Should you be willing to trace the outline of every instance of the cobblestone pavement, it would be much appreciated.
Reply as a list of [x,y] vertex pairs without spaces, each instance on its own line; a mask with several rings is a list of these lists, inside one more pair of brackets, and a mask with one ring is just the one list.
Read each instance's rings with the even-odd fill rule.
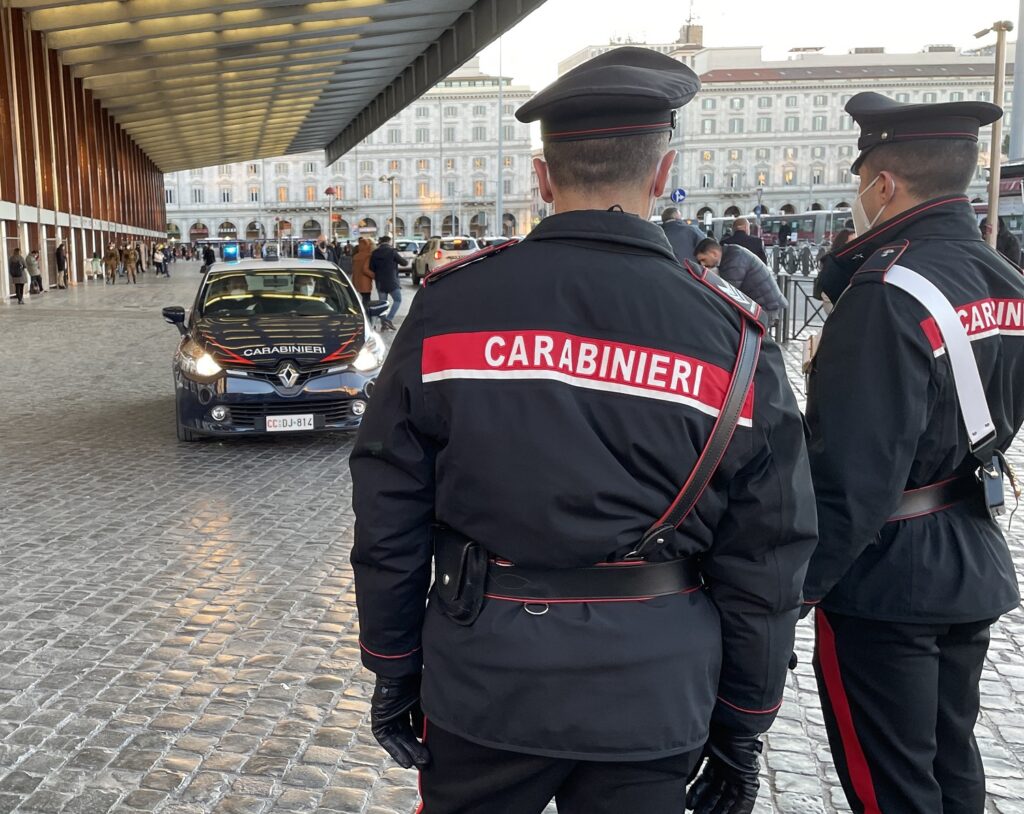
[[[351,571],[347,561],[352,525],[347,457],[352,440],[342,434],[183,444],[175,442],[170,361],[177,333],[160,319],[159,307],[189,302],[197,282],[196,265],[178,263],[169,282],[145,275],[138,286],[89,284],[32,298],[25,307],[0,305],[3,440],[0,455],[0,812],[156,812],[164,814],[235,814],[308,811],[407,814],[416,806],[415,774],[396,768],[374,744],[366,726],[370,678],[359,666]],[[810,627],[799,628],[800,666],[792,677],[781,716],[767,739],[765,778],[758,814],[846,811],[829,758],[810,665]],[[1018,611],[997,624],[983,684],[984,712],[978,730],[990,779],[989,813],[1024,814],[1024,618]],[[1024,536],[1013,535],[1015,557],[1024,570]],[[1024,442],[1014,452],[1024,471]]]

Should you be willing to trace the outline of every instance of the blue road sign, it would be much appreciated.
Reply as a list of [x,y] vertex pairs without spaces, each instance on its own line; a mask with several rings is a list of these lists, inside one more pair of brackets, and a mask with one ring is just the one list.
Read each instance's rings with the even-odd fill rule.
[[672,201],[676,203],[680,203],[684,201],[686,197],[686,192],[684,188],[678,188],[673,191],[670,197]]

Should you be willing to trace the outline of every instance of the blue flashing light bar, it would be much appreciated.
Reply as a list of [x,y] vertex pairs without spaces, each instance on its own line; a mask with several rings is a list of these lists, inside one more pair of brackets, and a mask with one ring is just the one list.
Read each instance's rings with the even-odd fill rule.
[[300,259],[314,259],[315,255],[313,242],[309,241],[304,241],[299,244],[297,250],[297,257]]
[[226,261],[237,261],[239,258],[239,245],[236,243],[227,243],[223,245],[222,251],[223,259]]

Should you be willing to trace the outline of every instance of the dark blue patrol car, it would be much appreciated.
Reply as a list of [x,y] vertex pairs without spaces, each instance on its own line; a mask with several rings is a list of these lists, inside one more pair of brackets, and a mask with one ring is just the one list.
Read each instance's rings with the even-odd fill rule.
[[372,328],[359,296],[346,276],[332,263],[316,260],[282,258],[268,260],[254,259],[213,264],[205,275],[190,312],[179,306],[163,308],[163,316],[183,334],[173,360],[178,440],[193,441],[205,436],[357,429],[385,355],[385,343]]

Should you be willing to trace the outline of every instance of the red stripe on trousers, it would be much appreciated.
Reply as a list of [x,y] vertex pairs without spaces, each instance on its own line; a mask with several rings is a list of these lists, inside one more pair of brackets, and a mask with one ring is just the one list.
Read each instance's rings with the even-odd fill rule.
[[822,609],[818,607],[816,614],[817,639],[819,651],[819,660],[828,697],[838,726],[847,764],[847,768],[854,791],[864,808],[864,814],[881,814],[868,765],[853,723],[850,707],[841,676],[834,633]]
[[[423,814],[425,804],[423,800],[422,787],[422,771],[418,770],[418,790],[420,797],[420,802],[414,813],[415,814]],[[427,718],[424,716],[423,730],[421,739],[424,744],[426,743],[427,735]]]

